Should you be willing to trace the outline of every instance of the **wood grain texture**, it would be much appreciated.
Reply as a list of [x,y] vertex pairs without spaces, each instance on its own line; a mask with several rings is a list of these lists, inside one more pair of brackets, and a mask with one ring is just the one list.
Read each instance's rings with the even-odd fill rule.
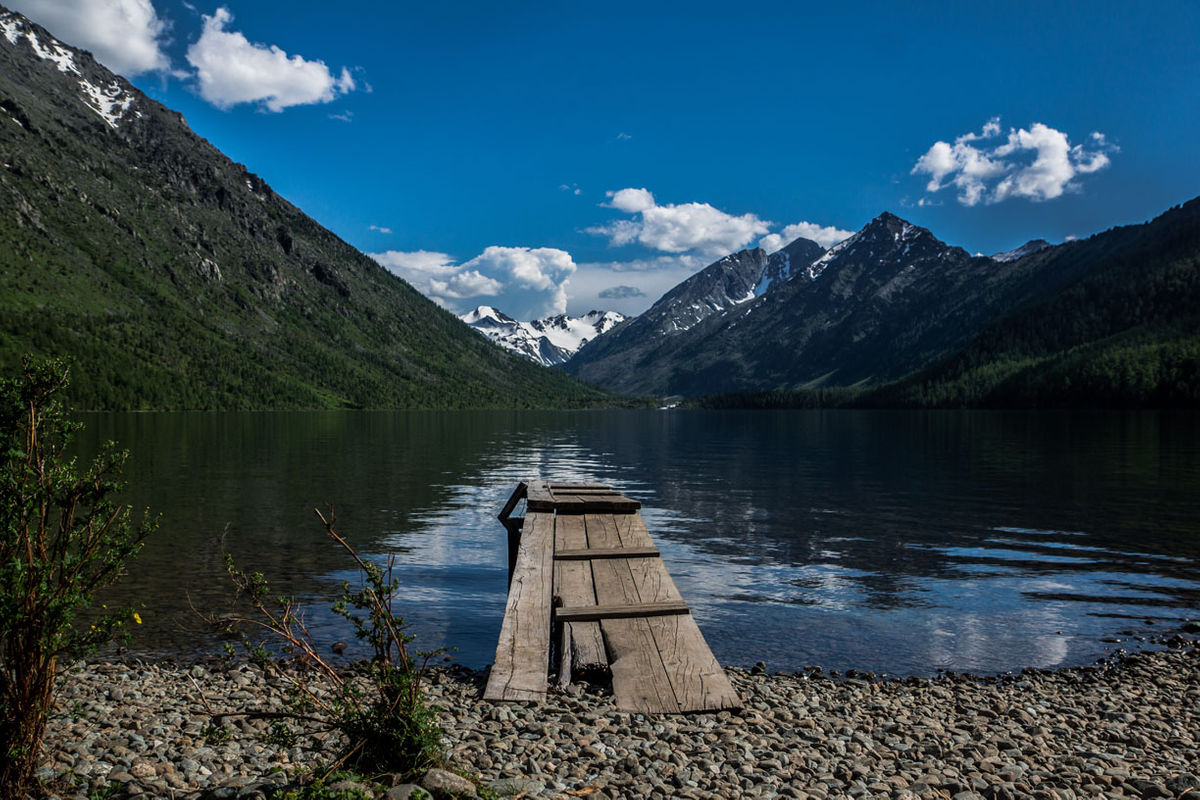
[[[593,621],[565,623],[571,666],[566,672],[602,669],[609,664],[599,624]],[[579,607],[596,606],[596,600],[591,567],[586,561],[568,561],[555,562],[555,595],[560,598],[565,606]],[[585,549],[587,543],[583,516],[564,516],[557,520],[555,538],[556,558],[558,552]],[[560,683],[564,677],[570,680],[574,675],[560,674]]]
[[[654,617],[648,620],[660,655],[678,701],[680,712],[741,707],[740,700],[720,665],[712,654],[694,618],[690,615]],[[640,603],[682,603],[683,599],[662,561],[639,560],[628,562]],[[642,547],[653,543],[640,514],[613,515],[613,520],[623,546]]]
[[[680,707],[661,657],[648,619],[626,619],[607,619],[600,623],[605,639],[618,709],[646,713],[676,713]],[[605,559],[591,562],[598,604],[616,605],[640,603],[640,599],[634,586],[628,559]],[[585,520],[589,548],[613,548],[622,543],[612,514],[587,514]]]
[[543,700],[546,694],[552,599],[554,516],[549,514],[527,513],[514,573],[511,582],[495,658],[484,694],[484,700]]

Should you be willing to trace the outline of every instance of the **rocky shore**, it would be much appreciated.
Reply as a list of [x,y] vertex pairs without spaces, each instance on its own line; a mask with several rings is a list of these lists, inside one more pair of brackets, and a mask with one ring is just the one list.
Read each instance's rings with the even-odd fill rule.
[[[728,673],[746,705],[738,712],[649,718],[618,712],[606,694],[577,686],[539,706],[486,703],[478,699],[485,673],[453,667],[432,671],[427,695],[440,708],[450,769],[473,778],[460,790],[490,796],[624,798],[710,797],[865,798],[984,800],[1200,797],[1200,651],[1193,640],[1176,637],[1170,649],[1136,654],[1101,665],[990,678],[951,674],[931,679],[879,680],[855,673],[831,678],[814,669],[796,675],[732,669]],[[335,742],[312,736],[288,746],[263,742],[266,723],[234,718],[222,729],[211,724],[214,712],[282,709],[283,686],[254,667],[133,663],[84,664],[65,676],[59,688],[41,775],[65,798],[141,796],[147,798],[263,798],[273,786],[288,784],[330,754]],[[410,786],[386,786],[361,788],[367,797],[417,797]],[[433,780],[434,795],[446,792]]]

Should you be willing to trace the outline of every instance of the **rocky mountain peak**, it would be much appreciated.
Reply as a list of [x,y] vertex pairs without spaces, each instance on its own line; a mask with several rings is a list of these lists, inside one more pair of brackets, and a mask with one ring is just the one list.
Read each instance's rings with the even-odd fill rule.
[[1025,256],[1053,246],[1052,244],[1044,239],[1038,238],[1029,241],[1020,247],[1013,250],[997,253],[990,257],[994,260],[1002,263],[1016,260]]

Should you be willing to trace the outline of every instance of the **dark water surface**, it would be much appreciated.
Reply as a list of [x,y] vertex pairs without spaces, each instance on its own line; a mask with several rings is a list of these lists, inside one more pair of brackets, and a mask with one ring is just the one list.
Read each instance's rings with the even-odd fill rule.
[[[927,675],[938,669],[985,672],[1088,663],[1122,645],[1100,641],[1168,630],[1200,615],[1200,417],[1157,413],[891,412],[815,411],[757,412],[610,412],[368,412],[119,414],[87,416],[82,452],[111,437],[133,451],[126,500],[162,513],[162,526],[108,601],[144,605],[136,648],[146,654],[217,652],[188,606],[219,611],[229,608],[221,552],[270,576],[276,589],[320,600],[351,576],[345,557],[328,543],[311,509],[334,503],[340,531],[365,555],[396,555],[404,609],[422,646],[455,646],[457,660],[475,668],[491,662],[505,602],[506,536],[494,517],[520,477],[607,481],[644,502],[644,518],[719,661],[736,666],[763,660],[774,670],[808,665]],[[310,617],[323,636],[348,636],[316,601]]]

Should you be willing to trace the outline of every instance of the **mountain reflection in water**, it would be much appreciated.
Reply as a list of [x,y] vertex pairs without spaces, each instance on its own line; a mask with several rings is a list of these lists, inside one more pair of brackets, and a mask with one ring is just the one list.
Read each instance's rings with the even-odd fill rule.
[[645,521],[718,659],[733,666],[763,660],[774,670],[813,664],[899,674],[928,674],[938,669],[985,672],[1088,663],[1119,645],[1100,641],[1164,631],[1200,613],[1200,422],[1192,415],[1167,413],[800,411],[771,412],[609,411],[601,412],[355,412],[90,414],[78,448],[85,454],[110,437],[131,450],[128,501],[163,514],[162,527],[107,602],[144,604],[136,650],[146,655],[216,653],[220,643],[203,632],[191,607],[221,611],[230,603],[220,553],[270,576],[276,590],[312,598],[313,628],[331,640],[349,635],[323,602],[352,571],[325,539],[311,509],[333,503],[341,532],[365,555],[396,558],[404,609],[421,646],[453,646],[460,662],[479,667],[491,661],[506,594],[506,542],[496,514],[517,481],[528,475],[612,483],[643,502]]

